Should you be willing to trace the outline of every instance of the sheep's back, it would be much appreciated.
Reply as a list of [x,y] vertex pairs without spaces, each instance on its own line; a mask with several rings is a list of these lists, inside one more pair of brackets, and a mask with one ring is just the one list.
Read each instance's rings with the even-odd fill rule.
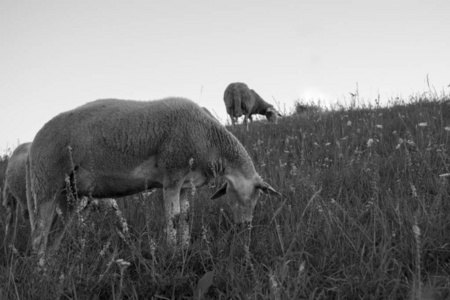
[[189,162],[190,157],[200,158],[206,151],[204,145],[206,127],[222,126],[210,118],[200,106],[189,100],[181,98],[168,98],[163,100],[151,101],[128,101],[113,99],[98,100],[61,114],[49,121],[37,134],[30,153],[32,190],[42,198],[48,198],[61,188],[61,178],[72,172],[73,166],[79,166],[89,170],[107,172],[114,172],[118,170],[127,170],[153,156],[158,156],[161,162],[169,167],[174,168]]

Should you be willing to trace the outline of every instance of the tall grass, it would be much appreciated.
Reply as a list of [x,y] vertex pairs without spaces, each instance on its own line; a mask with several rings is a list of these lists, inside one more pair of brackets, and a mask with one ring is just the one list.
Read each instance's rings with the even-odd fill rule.
[[125,235],[120,220],[114,211],[94,211],[73,220],[59,251],[49,260],[46,273],[36,269],[36,259],[30,252],[28,243],[16,241],[16,249],[3,245],[3,255],[0,260],[0,299],[194,299],[444,299],[449,297],[450,281],[450,154],[450,102],[443,99],[416,99],[410,103],[393,103],[387,108],[381,107],[305,112],[282,119],[278,125],[255,122],[248,133],[243,125],[230,129],[246,147],[260,175],[283,195],[280,199],[262,195],[256,208],[251,229],[231,224],[225,200],[212,201],[208,198],[218,186],[198,189],[190,196],[191,206],[189,220],[192,231],[191,245],[187,250],[175,251],[164,246],[162,196],[160,191],[119,199],[119,205],[129,230]]

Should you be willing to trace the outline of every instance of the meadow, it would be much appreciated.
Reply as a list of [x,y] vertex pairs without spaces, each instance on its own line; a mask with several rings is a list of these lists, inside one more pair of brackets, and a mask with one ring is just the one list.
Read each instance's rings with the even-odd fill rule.
[[[262,195],[256,207],[252,226],[234,226],[230,220],[225,199],[209,200],[220,182],[191,191],[189,219],[192,232],[191,247],[175,252],[164,244],[164,219],[161,190],[118,199],[121,215],[111,210],[93,210],[78,215],[71,223],[60,250],[50,258],[45,272],[37,268],[37,260],[30,248],[27,223],[19,221],[15,237],[3,243],[0,250],[0,299],[450,299],[450,100],[445,94],[428,98],[414,97],[407,101],[396,100],[385,107],[376,106],[337,108],[332,110],[308,109],[281,119],[277,125],[255,121],[247,132],[241,125],[229,129],[246,147],[260,175],[284,196],[278,198]],[[4,209],[1,210],[0,237],[3,242],[4,231]],[[3,168],[8,158],[5,154],[0,161]]]

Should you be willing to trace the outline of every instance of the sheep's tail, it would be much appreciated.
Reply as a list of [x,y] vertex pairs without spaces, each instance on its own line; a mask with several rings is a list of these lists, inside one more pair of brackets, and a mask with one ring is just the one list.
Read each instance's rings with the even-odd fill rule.
[[29,214],[29,218],[32,232],[34,232],[35,228],[35,209],[37,209],[34,204],[35,202],[33,196],[31,185],[31,170],[30,161],[30,157],[28,154],[26,165],[26,189],[27,205]]
[[225,91],[224,96],[224,100],[226,107],[227,113],[233,118],[237,118],[241,116],[242,115],[241,102],[241,96],[239,90],[231,84],[230,84]]
[[232,102],[233,106],[233,111],[234,117],[240,117],[242,114],[243,116],[242,109],[242,102],[241,93],[239,89],[235,88],[234,87],[232,96],[233,100]]

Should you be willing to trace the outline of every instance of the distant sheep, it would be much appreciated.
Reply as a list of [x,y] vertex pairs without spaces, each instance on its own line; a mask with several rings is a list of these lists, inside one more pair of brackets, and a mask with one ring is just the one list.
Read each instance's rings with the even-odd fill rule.
[[245,83],[236,82],[229,84],[224,93],[224,100],[227,112],[231,118],[233,127],[240,116],[244,115],[244,124],[246,124],[248,130],[247,118],[252,122],[252,115],[257,114],[265,115],[267,119],[271,122],[277,123],[277,117],[281,115],[272,105],[264,101],[254,90],[249,88]]
[[[205,185],[216,176],[225,177],[225,182],[210,199],[215,199],[227,193],[234,220],[239,223],[250,221],[260,192],[275,195],[281,195],[258,175],[251,159],[244,147],[225,127],[207,115],[203,109],[192,101],[182,98],[169,98],[155,101],[129,101],[113,99],[98,100],[60,114],[49,121],[37,134],[30,150],[27,172],[27,192],[28,202],[35,207],[30,213],[33,223],[33,248],[38,251],[40,258],[44,257],[57,205],[61,208],[64,217],[71,214],[70,206],[67,202],[67,194],[75,192],[79,195],[91,195],[96,198],[121,197],[156,188],[162,188],[165,208],[167,242],[173,245],[179,242],[183,245],[189,244],[189,228],[185,219],[188,207],[187,195],[188,189]],[[53,244],[56,249],[64,230],[60,230]]]
[[31,143],[23,143],[16,148],[9,159],[5,174],[5,182],[3,192],[3,205],[7,211],[5,231],[5,238],[8,236],[10,228],[13,222],[16,207],[21,211],[24,219],[28,222],[28,211],[26,193],[26,163]]

